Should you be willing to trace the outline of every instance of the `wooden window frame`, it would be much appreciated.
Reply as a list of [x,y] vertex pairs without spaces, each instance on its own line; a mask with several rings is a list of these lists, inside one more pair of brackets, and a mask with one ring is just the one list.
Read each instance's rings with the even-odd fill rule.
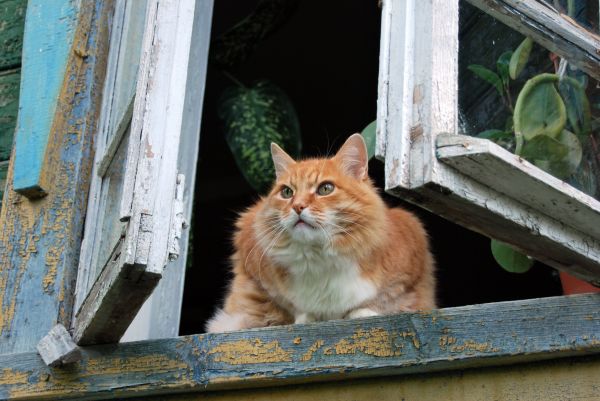
[[[184,189],[185,173],[193,184],[195,170],[204,84],[212,4],[212,0],[197,2],[189,0],[148,0],[146,19],[134,98],[127,102],[128,107],[112,112],[113,95],[119,91],[117,67],[123,56],[121,38],[128,22],[124,20],[128,1],[118,0],[114,19],[125,23],[115,25],[109,59],[97,149],[93,170],[87,218],[78,274],[72,331],[74,340],[81,345],[118,341],[144,303],[157,286],[167,264],[176,260],[180,253],[184,254],[163,287],[171,294],[158,302],[149,302],[156,305],[154,313],[177,311],[165,322],[169,330],[153,330],[143,321],[132,339],[162,336],[176,329],[179,318],[187,239],[182,230],[191,207],[192,184]],[[98,247],[100,233],[97,226],[106,212],[101,200],[102,176],[106,171],[122,137],[126,135],[128,124],[130,128],[119,217],[125,228],[107,263],[96,276],[89,272],[94,260],[94,247]],[[110,126],[115,126],[117,132],[108,134]],[[179,241],[184,239],[182,251]],[[180,153],[180,143],[185,149]]]
[[373,377],[469,369],[583,356],[600,367],[600,339],[600,293],[448,308],[424,313],[406,313],[398,315],[285,326],[227,333],[213,333],[111,345],[83,347],[83,360],[67,367],[50,369],[35,352],[0,355],[0,397],[32,400],[122,398],[172,394],[195,393],[220,390],[262,387]]
[[[459,0],[441,1],[387,0],[383,6],[376,156],[385,160],[386,190],[411,201],[468,228],[509,243],[540,261],[600,286],[600,202],[564,183],[490,141],[459,134],[458,122],[458,18]],[[534,0],[526,1],[507,0],[499,1],[467,0],[472,3],[547,46],[550,33],[557,32],[551,49],[561,56],[577,58],[577,65],[589,72],[597,72],[600,60],[594,49],[600,49],[598,40],[582,33],[583,29],[572,23],[568,23],[556,13],[550,18],[550,10]]]

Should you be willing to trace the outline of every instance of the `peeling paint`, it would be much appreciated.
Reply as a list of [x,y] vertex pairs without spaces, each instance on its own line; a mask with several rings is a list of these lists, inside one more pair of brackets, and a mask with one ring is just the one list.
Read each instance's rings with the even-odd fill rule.
[[[403,344],[398,344],[393,341],[395,336],[384,329],[380,328],[374,328],[367,331],[358,329],[350,339],[343,339],[336,343],[332,348],[337,355],[354,354],[358,351],[368,355],[378,356],[383,357],[398,356],[402,354]],[[329,351],[326,348],[325,355]]]
[[311,345],[306,353],[301,357],[301,361],[307,361],[311,360],[314,353],[320,348],[324,345],[324,340],[317,340]]
[[266,343],[259,339],[241,340],[234,342],[227,342],[216,346],[208,351],[208,355],[214,355],[214,360],[218,362],[223,362],[234,365],[245,364],[254,364],[280,362],[288,362],[292,360],[292,353],[283,349],[276,340]]

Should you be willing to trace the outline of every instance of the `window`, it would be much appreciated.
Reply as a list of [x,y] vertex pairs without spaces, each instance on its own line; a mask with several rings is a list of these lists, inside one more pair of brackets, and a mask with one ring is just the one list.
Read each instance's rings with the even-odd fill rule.
[[[157,285],[167,264],[177,259],[180,253],[179,243],[183,227],[185,171],[193,183],[195,150],[197,144],[206,56],[211,2],[179,1],[116,1],[112,27],[108,63],[87,217],[78,273],[73,338],[80,344],[118,341],[143,303]],[[181,145],[190,149],[180,152]],[[175,275],[183,276],[180,269]]]
[[[459,120],[459,92],[469,77],[459,75],[459,6],[467,2],[441,2],[385,1],[383,17],[380,81],[379,86],[377,156],[385,159],[387,191],[399,194],[434,212],[471,229],[506,242],[549,265],[568,271],[586,280],[599,283],[600,239],[600,202],[545,172],[489,140],[467,136]],[[527,1],[469,1],[475,5],[495,16],[583,70],[594,77],[598,65],[597,40],[545,2]]]

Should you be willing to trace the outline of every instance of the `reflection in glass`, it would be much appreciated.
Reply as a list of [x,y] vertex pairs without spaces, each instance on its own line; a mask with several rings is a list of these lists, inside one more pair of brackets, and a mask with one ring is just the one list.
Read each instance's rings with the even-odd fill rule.
[[477,9],[462,1],[460,17],[459,80],[459,100],[461,133],[491,140],[586,193],[599,199],[600,131],[600,92],[598,83],[583,72],[571,66],[568,62]]

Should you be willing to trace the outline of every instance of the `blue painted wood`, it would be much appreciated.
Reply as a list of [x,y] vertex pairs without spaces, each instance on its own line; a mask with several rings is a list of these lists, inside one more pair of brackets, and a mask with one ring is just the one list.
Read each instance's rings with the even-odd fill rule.
[[61,111],[57,109],[65,79],[70,79],[66,76],[68,63],[73,46],[80,0],[29,0],[26,17],[23,47],[20,103],[15,142],[16,149],[13,190],[33,199],[45,195],[49,188],[42,182],[44,162],[51,129],[62,129]]
[[92,145],[98,117],[105,71],[109,23],[113,2],[105,0],[84,0],[75,34],[76,51],[71,54],[63,96],[57,107],[65,124],[63,130],[51,131],[47,175],[52,186],[47,196],[34,202],[24,201],[13,189],[10,168],[4,206],[0,217],[0,354],[34,351],[37,343],[57,323],[70,327],[76,273],[92,163]]
[[595,354],[600,355],[600,294],[509,302],[442,309],[427,313],[413,313],[348,321],[334,321],[314,324],[286,326],[227,333],[185,336],[176,338],[101,346],[83,347],[83,359],[74,365],[56,369],[48,368],[35,353],[0,355],[0,398],[16,396],[28,399],[88,399],[128,397],[165,393],[199,392],[211,390],[281,385],[295,383],[438,371],[518,363]]

